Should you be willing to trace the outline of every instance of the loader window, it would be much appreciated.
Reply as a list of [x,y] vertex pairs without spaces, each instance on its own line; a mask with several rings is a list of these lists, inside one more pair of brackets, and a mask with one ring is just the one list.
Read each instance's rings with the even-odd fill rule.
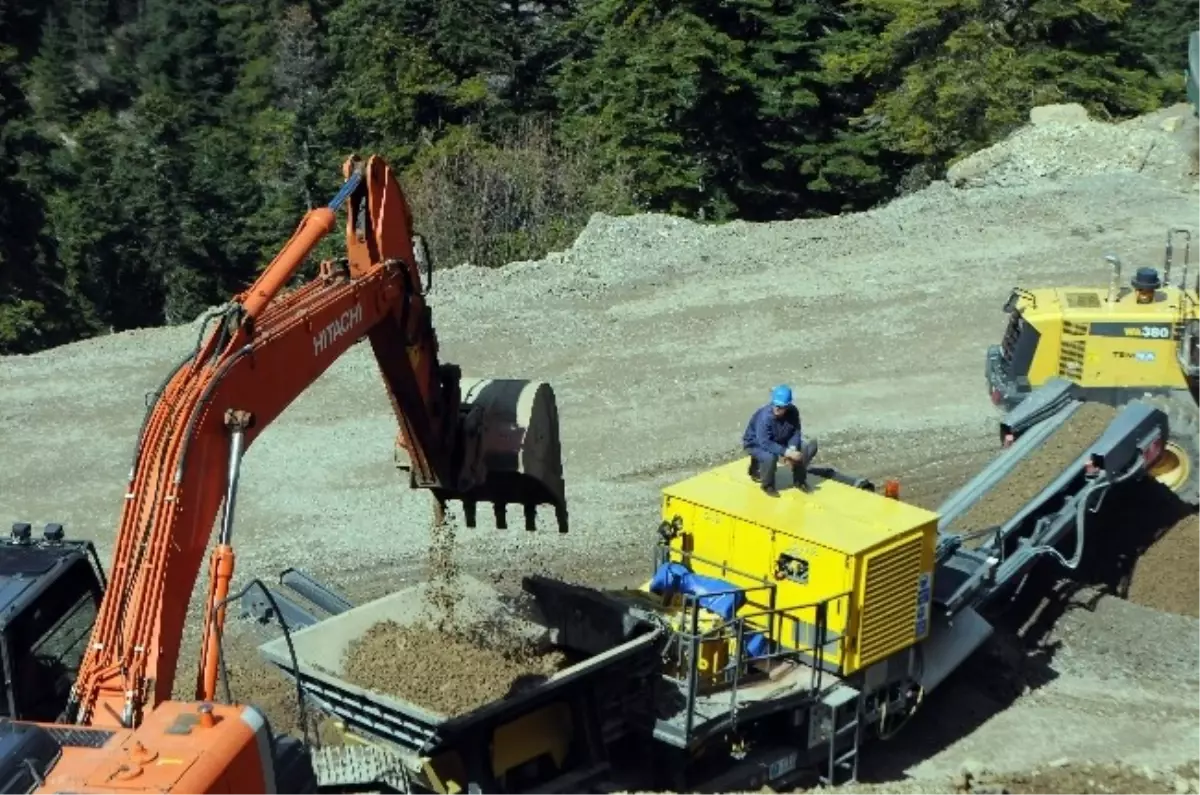
[[8,640],[14,680],[12,684],[19,719],[53,721],[64,708],[77,673],[97,614],[99,588],[90,565],[81,559],[67,569],[12,623]]

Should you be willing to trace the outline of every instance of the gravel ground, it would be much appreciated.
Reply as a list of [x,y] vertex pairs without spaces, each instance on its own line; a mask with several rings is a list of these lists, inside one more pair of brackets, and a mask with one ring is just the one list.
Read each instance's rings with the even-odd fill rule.
[[[439,274],[431,299],[445,359],[461,364],[465,374],[547,379],[558,392],[572,533],[560,538],[547,515],[538,534],[483,526],[455,532],[461,566],[511,584],[527,572],[544,572],[602,583],[645,574],[661,485],[735,452],[745,419],[778,381],[793,383],[806,428],[823,439],[820,458],[871,477],[900,476],[905,496],[930,507],[978,468],[994,448],[994,413],[982,384],[983,350],[1003,333],[1002,304],[1014,284],[1108,283],[1102,253],[1116,249],[1129,266],[1158,263],[1167,226],[1194,226],[1199,210],[1194,177],[1179,185],[1127,166],[1122,152],[1157,134],[1169,146],[1174,134],[1149,123],[1089,138],[1087,163],[1079,165],[1079,148],[1047,133],[1025,134],[1023,158],[1062,167],[1008,179],[1004,157],[976,167],[969,190],[941,182],[871,212],[820,220],[707,226],[665,216],[595,217],[569,251],[496,271],[462,267]],[[334,582],[354,597],[377,596],[422,576],[429,551],[431,507],[427,496],[404,488],[391,465],[396,426],[367,345],[349,352],[287,410],[246,454],[238,505],[238,581],[297,565]],[[1079,623],[1073,651],[1055,656],[1053,681],[1001,706],[940,750],[925,741],[905,765],[890,755],[890,775],[939,779],[972,757],[1021,771],[1065,753],[1101,762],[1128,753],[1160,768],[1196,759],[1196,620],[1111,601],[1102,610],[1069,612],[1065,631]],[[64,522],[72,535],[93,537],[108,558],[145,399],[195,342],[195,327],[130,332],[87,341],[33,356],[0,358],[0,437],[17,465],[0,468],[0,512],[14,520]],[[930,702],[922,735],[955,725],[954,710]],[[1136,662],[1177,667],[1148,676],[1124,665]],[[267,688],[247,677],[244,690],[271,701]],[[250,666],[248,651],[234,650],[234,664]],[[1133,655],[1116,666],[1111,649]]]

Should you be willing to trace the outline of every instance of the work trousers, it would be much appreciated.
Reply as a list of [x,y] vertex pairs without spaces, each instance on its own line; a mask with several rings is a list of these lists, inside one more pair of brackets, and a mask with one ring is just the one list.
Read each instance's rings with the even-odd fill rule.
[[[749,476],[759,481],[763,487],[775,487],[776,481],[779,457],[774,454],[760,448],[750,448],[745,451],[752,457],[749,468]],[[805,484],[807,475],[807,469],[815,457],[818,451],[818,444],[816,439],[810,437],[803,440],[799,448],[805,459],[804,464],[791,467],[792,473],[792,485],[801,486]]]

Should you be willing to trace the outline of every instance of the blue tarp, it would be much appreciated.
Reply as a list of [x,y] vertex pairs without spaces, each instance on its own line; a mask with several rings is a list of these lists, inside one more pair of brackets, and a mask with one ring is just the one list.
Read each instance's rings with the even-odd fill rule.
[[[667,595],[676,593],[695,596],[701,607],[718,615],[726,622],[732,621],[741,607],[745,604],[745,592],[736,589],[736,585],[720,579],[702,576],[690,571],[684,564],[668,562],[660,566],[651,579],[650,589],[654,594]],[[762,633],[755,633],[743,639],[747,653],[752,657],[758,657],[770,652],[770,643]]]

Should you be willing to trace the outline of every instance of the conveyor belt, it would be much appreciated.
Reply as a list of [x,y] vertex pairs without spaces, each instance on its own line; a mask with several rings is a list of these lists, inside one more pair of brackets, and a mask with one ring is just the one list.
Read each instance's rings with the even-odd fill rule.
[[[940,507],[938,561],[934,599],[950,615],[966,606],[980,606],[1026,572],[1035,559],[1048,554],[1069,567],[1076,565],[1085,539],[1087,515],[1098,510],[1108,490],[1119,483],[1145,475],[1147,450],[1168,436],[1166,414],[1150,404],[1135,401],[1121,408],[1100,434],[1006,520],[989,527],[961,527],[962,533],[949,532],[967,513],[1067,424],[1082,409],[1083,403],[1072,396],[1073,386],[1061,381],[1032,394],[1028,400],[1008,414],[1001,423],[1002,433],[1013,432],[1018,435],[1014,443]],[[1073,551],[1064,553],[1055,549],[1074,530],[1078,531]],[[982,543],[971,549],[964,542],[977,533]]]
[[956,520],[964,515],[985,497],[1066,423],[1083,406],[1082,402],[1072,401],[1057,413],[1035,426],[1015,441],[1013,445],[1005,449],[979,473],[938,507],[937,511],[940,517],[938,526],[939,532],[944,532],[956,524]]

